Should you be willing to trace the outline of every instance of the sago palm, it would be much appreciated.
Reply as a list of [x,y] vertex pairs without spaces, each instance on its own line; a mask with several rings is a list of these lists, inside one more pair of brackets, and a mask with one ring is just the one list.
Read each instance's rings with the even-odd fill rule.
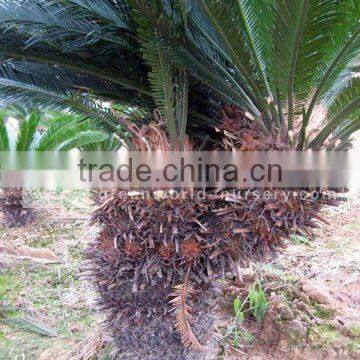
[[[91,126],[90,122],[80,122],[77,118],[72,115],[58,114],[52,117],[49,125],[46,129],[42,129],[38,126],[42,116],[37,112],[33,111],[29,111],[25,108],[16,108],[4,113],[0,118],[0,151],[63,151],[90,146],[95,143],[104,141],[108,136],[102,132],[90,130]],[[6,226],[11,227],[24,225],[32,220],[33,216],[32,208],[23,207],[23,188],[9,187],[3,189],[1,201],[1,208],[3,213]],[[18,129],[11,126],[8,121],[9,115],[20,117],[18,121]]]
[[[350,137],[359,127],[360,80],[352,77],[351,65],[358,60],[360,39],[359,28],[360,3],[356,0],[227,0],[63,0],[0,0],[0,26],[3,30],[0,45],[2,59],[0,93],[4,99],[36,103],[58,109],[65,109],[96,120],[98,126],[116,134],[132,149],[220,149],[265,150],[348,149]],[[252,199],[237,203],[221,200],[205,199],[194,202],[186,200],[121,198],[116,194],[100,206],[95,216],[103,226],[97,241],[89,250],[92,272],[100,293],[100,303],[108,313],[108,327],[124,357],[131,346],[144,348],[136,354],[141,358],[158,356],[159,346],[163,357],[171,359],[174,349],[164,343],[177,344],[169,331],[166,302],[172,286],[177,285],[172,303],[175,307],[176,327],[183,343],[197,349],[202,348],[191,325],[186,296],[194,282],[199,287],[212,282],[211,278],[236,267],[239,260],[272,248],[292,232],[308,232],[318,218],[319,202],[292,198],[274,203]],[[105,110],[96,99],[112,100],[111,111]],[[149,332],[150,349],[146,349],[142,337]],[[158,118],[166,124],[164,129],[157,122]],[[321,108],[325,116],[317,117]]]
[[[105,140],[100,142],[89,144],[85,146],[82,146],[81,150],[85,151],[98,152],[106,151],[107,152],[120,150],[123,144],[119,138],[114,134],[109,134]],[[94,203],[98,205],[102,203],[107,197],[109,192],[108,189],[104,189],[96,187],[91,189],[91,197]]]

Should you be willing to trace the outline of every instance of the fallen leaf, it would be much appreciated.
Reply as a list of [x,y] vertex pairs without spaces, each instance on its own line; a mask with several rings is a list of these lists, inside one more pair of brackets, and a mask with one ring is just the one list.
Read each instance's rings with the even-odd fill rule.
[[10,246],[0,245],[0,254],[6,254],[13,257],[20,259],[25,259],[37,262],[44,263],[59,263],[61,262],[60,258],[55,255],[51,250],[47,249],[37,248],[33,248],[25,246]]

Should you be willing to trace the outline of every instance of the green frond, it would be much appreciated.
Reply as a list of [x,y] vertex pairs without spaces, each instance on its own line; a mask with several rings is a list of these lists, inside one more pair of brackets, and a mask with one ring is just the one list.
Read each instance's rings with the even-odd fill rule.
[[[131,20],[128,13],[124,7],[123,8],[114,6],[111,2],[103,0],[68,0],[67,3],[68,6],[66,10],[66,14],[70,13],[80,19],[82,18],[89,20],[97,21],[107,25],[113,26],[119,29],[131,29],[134,25]],[[43,1],[47,6],[56,4],[59,1],[55,0],[50,1],[48,0],[47,1]]]
[[[250,108],[252,113],[256,116],[260,116],[259,106],[246,81],[236,68],[230,68],[228,65],[229,59],[225,53],[219,48],[214,40],[207,35],[203,29],[192,23],[191,40],[193,44],[187,43],[183,48],[177,49],[173,49],[173,58],[175,62],[186,64],[187,68],[193,76],[204,82],[209,86],[216,91],[217,95],[221,97],[226,101],[234,103],[240,106],[246,106]],[[208,68],[212,69],[211,73]]]
[[107,136],[107,138],[103,141],[84,145],[80,146],[83,151],[116,151],[120,149],[122,145],[120,141],[114,134],[111,134]]
[[307,99],[312,89],[316,84],[317,70],[322,67],[324,58],[329,49],[332,45],[332,40],[334,29],[342,18],[343,14],[338,10],[339,5],[337,0],[325,0],[319,1],[309,0],[307,7],[307,15],[303,25],[303,32],[296,65],[293,90],[296,98],[303,101]]
[[333,143],[338,139],[341,141],[348,139],[351,135],[360,130],[360,116],[359,116],[347,121],[349,122],[338,131],[334,134],[333,138],[330,139],[330,142]]
[[251,50],[257,72],[258,72],[265,87],[267,96],[272,96],[272,92],[270,88],[269,79],[269,75],[267,71],[268,65],[266,58],[270,55],[271,47],[270,43],[267,40],[268,32],[273,26],[274,19],[272,15],[270,2],[265,2],[261,0],[238,0],[237,2],[243,23],[243,26],[245,30],[247,41]]
[[61,114],[52,119],[50,124],[40,138],[35,147],[35,151],[51,151],[56,149],[60,145],[61,145],[64,139],[68,139],[76,135],[80,131],[82,130],[80,124],[80,118],[75,117],[72,115]]
[[[107,18],[103,17],[105,11],[113,9],[106,1],[96,0],[92,5],[86,1],[67,1],[64,3],[57,1],[31,0],[20,0],[16,2],[9,0],[3,0],[0,4],[0,29],[7,31],[13,31],[17,33],[28,37],[26,45],[28,47],[40,42],[46,42],[56,47],[60,47],[63,52],[70,53],[75,50],[96,44],[104,43],[102,51],[105,52],[114,51],[114,46],[132,50],[136,49],[126,34],[119,36],[119,31],[129,28],[126,23],[119,18],[116,19],[112,18],[118,14],[108,14]],[[102,4],[104,11],[99,12]]]
[[347,87],[349,83],[353,77],[356,77],[356,72],[353,72],[353,67],[352,69],[349,65],[348,67],[344,69],[340,75],[338,76],[336,80],[332,85],[331,89],[323,96],[323,100],[322,100],[326,106],[327,107],[334,102],[334,100],[339,93],[346,87]]
[[6,108],[6,112],[8,116],[10,116],[14,117],[19,120],[24,121],[34,112],[40,114],[41,111],[35,106],[31,107],[25,106],[23,104],[15,103],[16,104],[12,104]]
[[40,119],[40,115],[37,113],[31,113],[25,120],[20,123],[19,132],[17,139],[16,146],[16,151],[26,151],[30,150],[32,144],[35,139],[38,124]]
[[179,136],[177,140],[181,151],[182,149],[186,134],[186,129],[188,118],[188,80],[186,71],[181,71],[179,75],[178,85],[176,91],[176,114],[175,112],[177,127],[177,133]]
[[280,100],[287,103],[288,121],[288,129],[293,130],[295,114],[299,113],[304,103],[302,102],[309,94],[312,90],[313,83],[312,79],[314,72],[314,68],[319,65],[323,57],[323,48],[329,45],[329,30],[334,23],[334,9],[337,2],[334,0],[326,0],[322,1],[312,0],[303,0],[294,2],[290,0],[274,1],[275,26],[271,34],[272,36],[273,48],[269,70],[271,77],[271,81],[275,86],[277,90],[277,96],[280,96]]
[[[90,129],[94,126],[93,122],[89,120],[85,121],[78,117],[68,114],[56,113],[50,121],[50,124],[45,131],[39,131],[38,126],[40,119],[40,115],[36,112],[31,112],[25,120],[17,119],[19,123],[19,131],[15,132],[7,128],[3,117],[0,127],[0,131],[1,151],[13,150],[18,151],[54,151],[58,150],[65,151],[84,146],[103,143],[109,138],[113,144],[113,140],[114,135],[109,135],[103,132]],[[10,134],[14,135],[14,145],[10,144],[9,137]]]
[[60,145],[56,148],[56,150],[63,151],[68,151],[75,148],[81,148],[84,146],[95,143],[104,141],[107,139],[107,135],[102,132],[98,131],[86,130],[88,131],[83,131],[78,133],[73,137],[67,140],[66,140]]
[[242,31],[242,18],[237,8],[237,4],[235,0],[228,1],[227,3],[215,0],[200,0],[200,3],[209,20],[219,36],[228,55],[231,59],[234,65],[245,79],[252,90],[259,99],[265,98],[265,94],[261,91],[252,76],[253,72],[253,68],[250,55],[246,46],[240,46],[244,41],[244,37]]
[[[147,123],[154,115],[154,110],[159,109],[173,147],[182,143],[187,134],[198,143],[213,136],[212,126],[218,123],[219,113],[225,104],[233,104],[250,113],[263,133],[280,132],[281,140],[289,143],[286,130],[294,128],[294,144],[299,150],[308,147],[307,131],[313,110],[321,103],[332,106],[357,68],[355,63],[359,60],[360,38],[359,28],[360,2],[355,0],[266,0],[173,0],[120,0],[0,0],[0,28],[3,32],[0,44],[0,93],[6,102],[32,103],[58,110],[65,110],[93,120],[96,126],[111,133],[122,133],[123,141],[131,130],[130,122]],[[324,125],[318,136],[328,137],[353,118],[346,115],[349,104],[343,103],[344,108],[329,122],[337,128],[328,134],[329,125]],[[111,102],[111,109],[105,110],[100,104]],[[113,108],[115,103],[128,109],[118,111]],[[325,140],[318,138],[318,146]]]
[[[39,64],[54,65],[61,69],[66,69],[72,72],[75,78],[79,78],[81,74],[86,75],[88,79],[92,78],[93,87],[91,88],[94,93],[99,93],[97,84],[103,87],[106,84],[112,84],[111,90],[115,96],[117,92],[121,96],[125,95],[119,91],[123,87],[127,91],[135,91],[146,96],[150,96],[150,90],[149,85],[140,78],[137,71],[141,65],[139,57],[130,53],[118,57],[119,61],[114,63],[113,56],[104,54],[99,58],[96,47],[93,47],[85,53],[81,51],[74,56],[73,54],[66,54],[59,50],[44,43],[40,43],[24,48],[26,45],[26,38],[13,33],[8,32],[2,35],[2,40],[0,43],[0,55],[8,59],[26,61]],[[116,83],[120,88],[114,87]]]
[[[185,66],[191,75],[200,81],[210,89],[213,91],[214,95],[214,102],[217,97],[218,98],[225,102],[236,104],[241,107],[249,107],[249,111],[253,113],[256,117],[261,115],[258,109],[248,97],[238,84],[236,84],[237,89],[230,85],[229,84],[230,80],[233,84],[236,80],[227,77],[227,74],[217,72],[216,69],[212,69],[213,71],[209,73],[209,69],[211,66],[211,62],[206,59],[196,59],[193,54],[185,49],[181,48],[173,49],[172,53],[174,62],[181,66]],[[235,90],[239,89],[239,91]]]
[[348,65],[360,54],[360,28],[358,22],[360,15],[360,3],[357,1],[346,1],[341,6],[337,5],[338,18],[341,20],[332,23],[332,29],[330,35],[331,39],[325,50],[319,66],[313,70],[315,78],[314,87],[314,92],[310,94],[308,101],[309,104],[306,116],[304,120],[304,126],[307,126],[310,117],[318,101],[326,96]]
[[174,76],[170,60],[170,53],[168,49],[160,43],[159,38],[151,31],[145,29],[140,31],[142,42],[142,47],[145,60],[146,60],[151,68],[149,75],[153,96],[157,106],[162,116],[166,123],[167,128],[172,144],[176,141],[177,134],[176,127],[174,101],[175,103],[175,91],[173,78]]
[[9,151],[10,149],[10,143],[8,135],[8,132],[5,120],[5,116],[1,114],[0,119],[0,151]]
[[99,79],[98,77],[64,67],[41,64],[35,62],[19,61],[5,59],[0,66],[0,74],[7,78],[21,80],[28,83],[35,83],[39,85],[50,86],[57,89],[65,91],[70,90],[80,90],[98,96],[117,98],[123,100],[130,99],[136,96],[138,92],[132,91],[131,86],[123,87],[106,80]]
[[[154,0],[147,2],[141,2],[135,1],[135,8],[133,13],[140,26],[138,30],[138,34],[141,44],[143,56],[150,68],[148,75],[152,91],[152,95],[155,101],[157,107],[165,123],[172,147],[175,147],[179,140],[180,132],[184,133],[183,126],[186,127],[187,109],[188,84],[185,72],[179,69],[174,66],[170,49],[169,41],[166,37],[171,38],[173,34],[173,29],[176,24],[175,15],[177,10],[179,10],[178,4],[167,4]],[[181,22],[180,18],[177,21]]]
[[5,101],[14,102],[27,103],[31,102],[58,111],[66,110],[83,117],[84,118],[93,118],[99,126],[110,132],[119,132],[119,126],[123,125],[124,129],[128,125],[124,119],[120,117],[116,117],[110,113],[102,109],[93,102],[88,102],[80,95],[59,92],[33,85],[30,85],[19,81],[0,78],[0,95]]
[[350,118],[355,118],[357,122],[358,115],[360,114],[360,78],[353,78],[350,83],[348,87],[344,88],[335,99],[333,103],[329,106],[327,115],[324,121],[323,127],[319,133],[311,142],[309,146],[312,148],[316,148],[322,145],[325,140],[330,136],[332,132],[336,131],[337,128],[342,125],[344,121]]
[[[293,20],[296,25],[294,32],[290,32],[291,36],[290,38],[291,43],[290,47],[289,72],[287,76],[288,80],[287,96],[288,102],[288,130],[293,130],[294,112],[294,100],[293,96],[294,88],[295,73],[301,46],[303,38],[303,34],[306,20],[309,8],[309,4],[310,0],[301,0],[297,2],[299,6],[291,10],[291,13],[295,15]],[[288,7],[291,4],[287,4]],[[289,31],[289,28],[285,29]]]

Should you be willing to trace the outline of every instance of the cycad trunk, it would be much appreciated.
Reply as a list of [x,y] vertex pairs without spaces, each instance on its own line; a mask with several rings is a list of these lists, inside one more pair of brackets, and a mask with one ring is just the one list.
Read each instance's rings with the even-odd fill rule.
[[8,227],[18,227],[23,226],[27,224],[33,220],[33,212],[31,208],[24,208],[23,204],[24,198],[23,188],[6,188],[2,190],[2,195],[0,200],[0,204],[3,215],[4,225]]
[[[100,294],[99,304],[107,313],[106,323],[108,331],[112,337],[123,359],[165,359],[202,358],[201,352],[184,355],[180,342],[193,349],[214,348],[214,339],[212,335],[212,322],[209,308],[212,304],[212,287],[215,278],[223,278],[228,274],[236,275],[239,266],[248,260],[269,253],[282,243],[283,238],[300,231],[310,232],[307,228],[317,226],[313,219],[321,207],[320,202],[309,199],[303,200],[293,196],[288,197],[280,196],[275,200],[252,195],[239,199],[225,199],[209,193],[207,197],[193,197],[174,199],[169,195],[159,199],[159,192],[148,198],[122,197],[123,191],[114,194],[105,201],[94,214],[94,221],[102,227],[98,237],[87,251],[92,278]],[[281,139],[261,139],[254,129],[248,129],[245,124],[241,129],[232,129],[231,121],[224,118],[225,131],[238,135],[239,140],[232,143],[224,138],[224,147],[233,147],[257,150],[257,143],[263,148],[282,148]],[[228,108],[226,117],[242,116]],[[208,360],[215,355],[213,351],[205,355]],[[150,145],[160,143],[152,138]]]
[[[169,198],[159,199],[121,198],[121,192],[115,194],[103,204],[95,214],[94,220],[101,225],[101,230],[97,239],[88,250],[88,257],[91,261],[90,270],[100,295],[99,305],[107,314],[106,327],[112,336],[122,358],[127,359],[159,359],[160,353],[162,359],[192,359],[203,358],[201,353],[183,353],[180,336],[175,332],[173,308],[169,303],[175,286],[183,283],[186,276],[187,269],[191,268],[189,279],[196,291],[186,303],[192,308],[191,315],[195,317],[193,323],[185,316],[181,318],[185,326],[191,325],[194,338],[209,348],[215,344],[212,334],[212,318],[208,308],[211,304],[211,282],[216,275],[225,274],[240,257],[241,251],[234,251],[232,259],[227,251],[231,241],[221,236],[224,230],[217,221],[215,212],[216,203],[211,200],[176,200]],[[186,337],[192,336],[188,330]],[[207,359],[213,358],[208,354]]]
[[[160,354],[162,359],[201,358],[200,354],[193,353],[184,355],[181,343],[190,342],[190,347],[196,347],[196,340],[207,349],[215,347],[212,335],[212,314],[209,309],[213,304],[212,286],[217,278],[225,278],[226,274],[236,276],[238,267],[245,264],[250,258],[258,258],[272,251],[281,243],[281,239],[298,230],[317,225],[312,219],[321,206],[317,202],[279,199],[277,203],[268,202],[252,198],[239,202],[208,199],[196,200],[150,199],[122,198],[117,192],[101,206],[94,218],[102,227],[97,239],[88,250],[92,279],[99,292],[99,306],[107,313],[106,328],[124,359],[158,359]],[[182,327],[174,326],[174,321],[179,321],[169,303],[175,286],[183,285],[188,267],[191,269],[189,279],[196,293],[189,296],[185,305],[192,307],[193,320],[186,316],[180,318],[186,331],[183,337],[176,333]],[[212,357],[207,353],[207,360]]]

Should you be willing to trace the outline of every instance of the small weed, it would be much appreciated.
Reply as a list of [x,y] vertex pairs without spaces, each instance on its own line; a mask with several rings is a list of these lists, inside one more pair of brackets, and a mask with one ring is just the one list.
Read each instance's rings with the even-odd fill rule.
[[350,340],[349,342],[348,340],[347,347],[348,349],[353,352],[359,353],[360,351],[360,341],[358,340]]
[[334,342],[338,340],[342,337],[340,333],[335,329],[331,326],[327,324],[322,324],[324,325],[319,325],[314,328],[314,333],[312,337],[314,340],[313,344],[315,348],[317,348],[328,349]]
[[12,342],[8,339],[7,339],[5,334],[1,331],[0,332],[0,345],[1,343],[0,352],[0,359],[6,359],[6,355],[7,356],[12,345]]
[[262,321],[263,320],[268,307],[268,302],[266,298],[265,293],[260,284],[257,285],[255,284],[250,291],[248,296],[249,300],[250,308],[251,312],[256,319],[260,321]]
[[321,305],[317,303],[314,304],[315,310],[315,311],[314,315],[319,318],[324,319],[331,319],[333,315],[333,311],[330,309],[325,308]]
[[239,298],[236,298],[233,303],[234,317],[233,323],[228,329],[225,335],[224,334],[224,339],[229,338],[231,339],[232,345],[236,348],[238,348],[240,344],[240,340],[247,341],[251,341],[254,339],[253,335],[246,330],[243,326],[243,323],[245,319],[245,309],[246,301],[242,302]]
[[360,339],[360,325],[358,324],[351,324],[349,327],[349,329],[351,336],[356,338]]
[[232,325],[228,329],[225,335],[224,334],[224,339],[228,338],[232,338],[232,345],[236,348],[238,348],[241,340],[247,342],[251,342],[255,339],[254,335],[249,332],[243,325],[247,312],[251,313],[259,322],[263,320],[268,307],[268,303],[266,298],[265,293],[260,284],[255,284],[250,290],[248,295],[244,301],[242,301],[238,298],[234,299],[233,304],[234,315],[234,319]]
[[290,240],[295,244],[299,244],[308,245],[311,243],[307,237],[302,235],[293,234],[290,236]]

